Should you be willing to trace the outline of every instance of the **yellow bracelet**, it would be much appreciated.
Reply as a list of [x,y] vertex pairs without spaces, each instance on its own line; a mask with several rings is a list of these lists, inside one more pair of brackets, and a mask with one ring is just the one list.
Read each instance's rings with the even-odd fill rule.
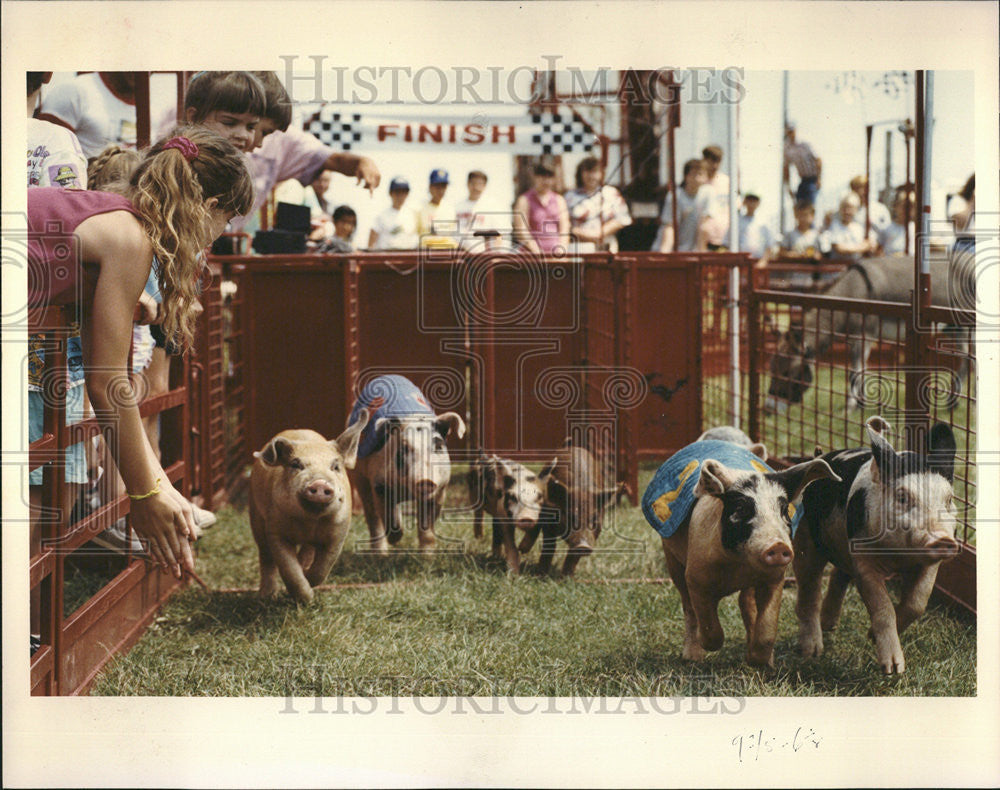
[[153,489],[145,494],[139,495],[128,494],[129,498],[133,501],[144,500],[160,493],[160,487],[161,478],[157,478]]

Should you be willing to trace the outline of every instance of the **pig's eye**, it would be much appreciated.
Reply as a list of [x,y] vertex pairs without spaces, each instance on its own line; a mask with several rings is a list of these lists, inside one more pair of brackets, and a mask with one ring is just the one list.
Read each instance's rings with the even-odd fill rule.
[[299,470],[305,469],[303,463],[298,458],[294,458],[289,461],[289,468]]
[[904,489],[898,489],[895,494],[895,501],[900,507],[909,508],[912,503],[910,493]]
[[337,472],[339,472],[341,467],[340,462],[335,460],[331,465],[331,470]]
[[440,451],[444,449],[445,445],[444,441],[439,435],[435,435],[433,442],[433,449],[436,451]]

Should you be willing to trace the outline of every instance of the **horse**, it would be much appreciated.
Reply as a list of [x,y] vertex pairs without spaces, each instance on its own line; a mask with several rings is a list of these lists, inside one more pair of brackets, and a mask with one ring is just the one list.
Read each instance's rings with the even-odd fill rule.
[[[880,326],[893,328],[895,337],[902,339],[903,320],[818,308],[812,308],[805,313],[801,326],[794,326],[782,334],[769,366],[771,377],[765,409],[770,412],[782,410],[789,404],[800,403],[813,380],[812,362],[828,352],[836,336],[847,338],[850,363],[850,388],[847,405],[851,409],[865,406],[864,369],[872,349],[877,342]],[[826,296],[867,300],[910,303],[914,282],[914,260],[912,256],[871,257],[854,263],[822,292]],[[932,305],[955,309],[975,310],[974,255],[933,258],[930,263]],[[946,330],[954,333],[961,359],[959,371],[951,374],[951,389],[946,402],[947,409],[954,409],[962,390],[962,382],[969,374],[969,357],[970,327],[957,324],[946,324]]]

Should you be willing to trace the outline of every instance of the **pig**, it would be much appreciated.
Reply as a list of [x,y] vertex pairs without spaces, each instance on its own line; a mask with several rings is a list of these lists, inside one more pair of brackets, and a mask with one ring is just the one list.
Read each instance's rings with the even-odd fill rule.
[[276,594],[279,573],[289,593],[300,603],[307,604],[313,600],[313,589],[325,580],[340,554],[349,529],[352,506],[350,486],[346,470],[354,467],[360,433],[368,423],[369,413],[364,409],[357,418],[336,440],[329,441],[313,430],[286,430],[273,437],[255,456],[250,483],[250,524],[258,548],[261,578],[260,595],[267,598]]
[[367,408],[372,412],[371,421],[362,433],[358,451],[358,462],[352,474],[352,480],[361,499],[373,551],[386,556],[390,544],[395,545],[402,537],[398,508],[400,503],[413,500],[416,505],[419,544],[421,551],[430,552],[436,543],[434,526],[442,508],[451,473],[450,458],[444,441],[453,434],[460,439],[465,435],[465,422],[456,412],[435,415],[420,390],[406,378],[398,375],[382,375],[364,385],[356,400],[350,421]]
[[[924,451],[897,453],[885,437],[890,425],[880,417],[872,417],[865,423],[871,447],[832,451],[822,456],[840,476],[843,482],[822,481],[809,488],[803,500],[805,528],[797,533],[795,543],[795,572],[798,588],[799,647],[804,657],[819,656],[823,650],[823,631],[835,630],[847,586],[854,581],[871,617],[870,638],[874,639],[877,661],[884,674],[902,673],[906,667],[898,635],[924,612],[941,563],[954,557],[961,548],[955,538],[955,510],[952,487],[956,444],[950,427],[940,422],[929,431]],[[903,583],[900,603],[894,606],[886,588],[885,579],[898,573]],[[828,562],[835,566],[820,608],[821,577]]]
[[760,667],[774,667],[773,655],[784,577],[793,556],[792,542],[794,503],[813,481],[836,476],[824,460],[814,459],[780,472],[772,472],[749,449],[733,443],[708,440],[688,445],[663,464],[643,496],[643,512],[650,524],[660,533],[668,572],[681,596],[685,625],[682,658],[698,662],[723,645],[724,636],[718,616],[718,604],[725,597],[739,590],[739,602],[747,637],[747,662]]
[[569,444],[542,471],[539,476],[546,479],[546,495],[539,522],[534,528],[527,531],[519,547],[521,553],[528,554],[541,532],[542,545],[538,569],[540,573],[548,573],[552,564],[557,538],[563,538],[569,545],[562,569],[563,576],[572,576],[580,560],[593,552],[602,529],[605,508],[614,497],[617,501],[629,490],[624,482],[606,487],[603,482],[604,469],[587,449]]
[[713,440],[728,441],[748,448],[763,461],[769,460],[765,444],[753,442],[748,435],[738,428],[731,426],[717,426],[707,430],[698,437],[697,441]]
[[475,511],[475,535],[482,536],[482,520],[485,513],[491,514],[493,522],[493,557],[499,557],[502,548],[509,572],[515,575],[520,573],[520,555],[515,543],[515,529],[529,531],[537,526],[544,502],[551,469],[556,463],[555,458],[549,466],[549,475],[538,475],[522,465],[495,455],[488,458],[480,448],[479,457],[472,463],[468,476],[470,499]]

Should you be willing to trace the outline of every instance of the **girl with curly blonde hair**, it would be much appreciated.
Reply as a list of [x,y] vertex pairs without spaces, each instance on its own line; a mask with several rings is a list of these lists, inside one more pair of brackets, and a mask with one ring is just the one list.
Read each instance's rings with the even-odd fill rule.
[[183,568],[194,571],[190,542],[197,533],[191,505],[172,487],[144,433],[128,371],[133,313],[156,257],[158,286],[163,297],[164,333],[183,349],[190,349],[193,342],[198,278],[203,264],[201,254],[234,216],[245,214],[253,205],[253,185],[242,154],[221,136],[203,128],[181,128],[149,149],[132,175],[123,196],[109,193],[39,188],[28,190],[29,305],[34,308],[52,305],[75,305],[80,313],[86,386],[101,428],[131,498],[132,526],[148,541],[153,558],[181,577]]

